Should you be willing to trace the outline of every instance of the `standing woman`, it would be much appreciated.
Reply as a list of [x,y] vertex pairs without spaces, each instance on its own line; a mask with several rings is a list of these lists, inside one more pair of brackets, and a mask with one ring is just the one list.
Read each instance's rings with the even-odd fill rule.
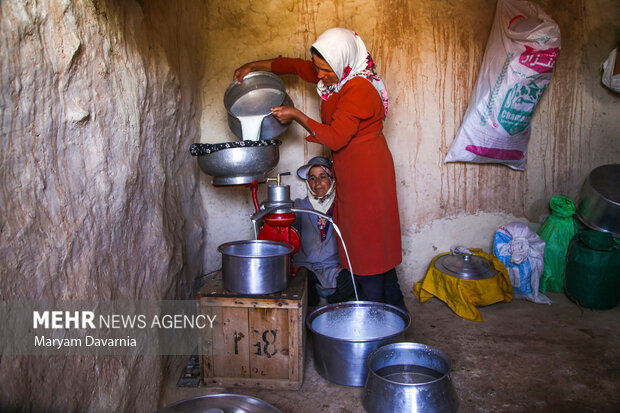
[[[271,71],[277,74],[296,74],[306,81],[316,83],[318,93],[321,98],[321,123],[310,118],[296,108],[286,106],[272,107],[273,114],[282,124],[295,120],[309,132],[306,140],[327,146],[331,151],[337,186],[334,219],[342,234],[356,279],[360,286],[359,299],[389,303],[406,310],[395,269],[402,262],[400,225],[393,160],[382,131],[387,111],[388,94],[383,83],[376,73],[374,63],[361,38],[349,29],[333,28],[324,32],[310,48],[312,60],[279,58],[248,63],[235,71],[234,79],[240,83],[247,73],[258,70]],[[343,247],[339,245],[340,264],[351,271]]]

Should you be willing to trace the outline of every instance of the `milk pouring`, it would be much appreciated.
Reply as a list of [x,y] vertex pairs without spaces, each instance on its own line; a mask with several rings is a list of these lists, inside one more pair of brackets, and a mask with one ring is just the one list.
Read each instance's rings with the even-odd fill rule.
[[271,114],[261,115],[243,116],[237,116],[241,124],[242,136],[242,140],[247,140],[256,141],[260,139],[260,135],[262,123],[264,118]]

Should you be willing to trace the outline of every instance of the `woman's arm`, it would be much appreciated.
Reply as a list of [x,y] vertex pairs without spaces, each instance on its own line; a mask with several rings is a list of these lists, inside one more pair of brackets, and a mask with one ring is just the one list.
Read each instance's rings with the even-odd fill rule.
[[293,107],[285,106],[276,106],[278,107],[271,108],[272,114],[281,124],[286,124],[294,120],[307,130],[309,133],[313,133],[310,129],[309,122],[310,118],[303,113],[299,110]]
[[384,111],[381,98],[370,82],[364,78],[358,77],[347,82],[341,90],[337,106],[326,124],[320,123],[311,119],[307,124],[313,133],[305,139],[311,142],[320,143],[335,151],[339,150],[349,144],[351,140],[359,131],[361,121],[373,119],[382,123]]
[[271,71],[271,64],[276,59],[267,59],[269,60],[264,60],[247,63],[234,71],[233,81],[237,81],[238,83],[242,83],[243,79],[248,73],[256,71]]
[[233,80],[241,83],[244,77],[249,73],[255,71],[268,71],[279,75],[286,74],[295,74],[299,76],[305,81],[313,83],[317,83],[318,81],[317,73],[312,61],[295,58],[288,58],[278,57],[278,58],[256,61],[247,63],[235,70],[233,77]]
[[274,117],[284,124],[294,120],[307,130],[311,136],[307,137],[308,141],[322,144],[333,150],[338,150],[347,145],[357,132],[361,121],[373,117],[383,120],[383,105],[381,99],[376,90],[366,79],[356,78],[348,82],[340,92],[340,97],[337,108],[331,116],[330,124],[325,124],[310,118],[296,108],[285,106],[271,108]]

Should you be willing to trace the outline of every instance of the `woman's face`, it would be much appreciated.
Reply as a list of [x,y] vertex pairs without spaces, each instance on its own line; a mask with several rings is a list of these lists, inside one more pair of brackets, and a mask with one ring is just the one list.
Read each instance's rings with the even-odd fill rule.
[[319,166],[314,166],[309,170],[307,180],[311,189],[317,196],[321,196],[325,195],[331,186],[331,181],[329,175]]
[[317,71],[318,80],[322,80],[325,86],[331,86],[337,84],[339,80],[337,75],[326,61],[313,54],[312,59],[315,67]]

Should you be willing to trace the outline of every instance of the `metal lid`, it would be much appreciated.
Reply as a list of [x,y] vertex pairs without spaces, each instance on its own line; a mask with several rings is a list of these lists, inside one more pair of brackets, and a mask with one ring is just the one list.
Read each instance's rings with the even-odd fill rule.
[[476,255],[464,249],[452,250],[450,254],[444,255],[436,259],[434,265],[440,272],[459,278],[466,279],[479,280],[491,278],[499,272],[494,269],[491,263],[488,259]]

